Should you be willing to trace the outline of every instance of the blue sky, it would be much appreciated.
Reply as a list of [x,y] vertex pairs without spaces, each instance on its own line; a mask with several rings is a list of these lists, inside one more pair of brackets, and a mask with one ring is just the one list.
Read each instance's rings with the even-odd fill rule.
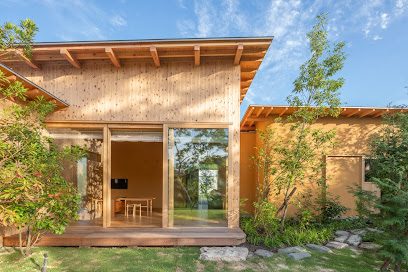
[[286,96],[290,93],[293,87],[292,83],[298,74],[298,68],[309,56],[306,34],[311,29],[316,15],[322,12],[329,12],[328,37],[333,41],[345,41],[347,45],[346,50],[349,56],[341,75],[347,80],[341,91],[343,104],[350,106],[371,106],[382,107],[390,103],[397,104],[408,103],[408,58],[408,0],[368,0],[364,1],[340,0],[333,1],[329,0],[302,1],[296,0],[207,0],[174,0],[160,1],[112,0],[108,1],[84,0],[0,0],[0,7],[2,11],[1,22],[10,21],[17,22],[21,19],[30,18],[36,22],[40,30],[35,41],[98,40],[111,40],[167,38],[205,37],[274,36],[275,38],[263,63],[241,107],[241,116],[249,104],[276,105],[284,105]]

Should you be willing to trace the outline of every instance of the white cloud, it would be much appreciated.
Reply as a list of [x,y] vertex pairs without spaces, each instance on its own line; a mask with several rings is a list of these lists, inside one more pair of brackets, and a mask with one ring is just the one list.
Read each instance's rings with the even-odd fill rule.
[[379,40],[383,39],[383,38],[377,35],[376,34],[373,38],[373,40]]
[[115,15],[117,16],[112,17],[110,21],[112,25],[118,27],[122,26],[126,26],[127,25],[127,21],[122,17],[119,15]]
[[382,13],[381,16],[381,27],[382,29],[386,29],[388,27],[389,21],[389,15],[386,13]]

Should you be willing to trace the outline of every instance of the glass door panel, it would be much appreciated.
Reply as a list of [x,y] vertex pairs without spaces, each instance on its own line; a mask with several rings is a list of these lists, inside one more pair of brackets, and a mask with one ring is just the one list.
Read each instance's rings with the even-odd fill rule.
[[228,129],[198,128],[170,128],[168,132],[168,162],[169,172],[168,176],[169,188],[169,227],[227,227],[227,179],[228,175],[227,171],[228,167]]

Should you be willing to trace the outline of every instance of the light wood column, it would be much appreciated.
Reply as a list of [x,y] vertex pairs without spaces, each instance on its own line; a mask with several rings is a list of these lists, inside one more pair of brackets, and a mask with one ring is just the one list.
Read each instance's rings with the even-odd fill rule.
[[173,228],[174,224],[174,149],[173,151],[174,143],[174,129],[170,129],[168,132],[169,147],[168,150],[168,203],[168,226]]
[[169,226],[168,215],[168,202],[169,197],[168,186],[168,125],[164,123],[163,128],[163,179],[162,206],[162,227],[165,228]]

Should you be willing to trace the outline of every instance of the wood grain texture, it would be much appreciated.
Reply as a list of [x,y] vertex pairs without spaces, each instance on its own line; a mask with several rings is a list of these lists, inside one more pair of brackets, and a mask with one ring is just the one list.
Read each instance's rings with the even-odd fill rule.
[[[240,68],[229,63],[221,62],[201,62],[200,66],[194,67],[194,63],[164,63],[158,68],[148,63],[124,63],[121,69],[117,69],[108,61],[98,61],[98,63],[92,62],[83,62],[81,70],[76,69],[68,64],[64,65],[44,65],[41,72],[22,65],[13,67],[19,72],[48,91],[70,104],[69,109],[63,112],[57,112],[50,115],[49,120],[73,121],[102,121],[109,122],[113,121],[188,122],[233,122],[239,114],[235,116],[230,114],[233,110],[231,101],[233,95],[239,95],[239,84],[237,90],[236,81],[240,82],[239,74]],[[239,105],[234,104],[239,110]]]

